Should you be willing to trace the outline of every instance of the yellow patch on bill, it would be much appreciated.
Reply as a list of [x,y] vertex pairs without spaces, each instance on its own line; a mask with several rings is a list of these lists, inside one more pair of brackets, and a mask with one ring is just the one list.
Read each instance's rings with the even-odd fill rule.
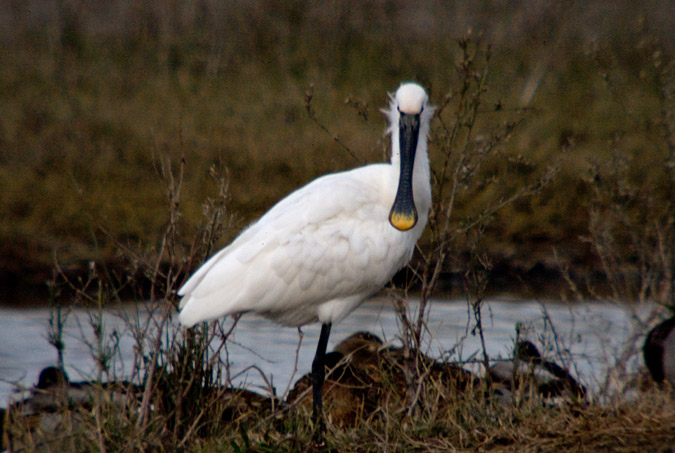
[[417,221],[417,219],[414,211],[409,213],[391,211],[389,218],[390,223],[397,229],[401,231],[406,231],[414,227]]

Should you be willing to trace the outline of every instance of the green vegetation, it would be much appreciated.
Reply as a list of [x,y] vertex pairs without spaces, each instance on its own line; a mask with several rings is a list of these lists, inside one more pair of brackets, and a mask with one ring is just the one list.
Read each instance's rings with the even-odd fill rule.
[[[218,186],[209,176],[210,169],[227,176],[233,221],[221,245],[285,194],[321,174],[385,159],[384,119],[377,109],[386,105],[385,91],[393,91],[402,80],[416,79],[429,88],[433,102],[443,106],[446,119],[456,114],[456,64],[462,56],[456,40],[470,31],[476,41],[491,45],[492,56],[470,148],[476,150],[507,122],[516,125],[500,146],[480,167],[482,182],[460,193],[454,213],[457,219],[472,218],[507,189],[526,185],[549,165],[559,168],[555,177],[540,193],[502,208],[486,230],[485,248],[496,259],[525,270],[540,262],[552,268],[553,246],[575,275],[602,268],[587,240],[594,213],[604,217],[617,204],[632,225],[645,225],[644,218],[654,216],[672,232],[672,204],[675,191],[672,110],[672,32],[657,11],[670,9],[666,2],[648,10],[627,0],[614,5],[487,5],[481,12],[468,5],[441,6],[430,3],[413,8],[403,3],[322,3],[297,0],[283,5],[262,1],[224,8],[206,3],[166,6],[121,2],[119,10],[104,5],[75,7],[68,2],[13,9],[5,15],[0,74],[0,231],[2,254],[0,272],[6,288],[19,281],[42,281],[55,259],[66,268],[84,261],[114,262],[114,239],[151,255],[165,228],[166,200],[160,166],[186,159],[181,209],[186,228],[196,228],[204,199],[217,196]],[[313,123],[304,106],[307,91],[313,90],[312,109],[330,135]],[[435,136],[431,154],[437,169],[439,136]]]

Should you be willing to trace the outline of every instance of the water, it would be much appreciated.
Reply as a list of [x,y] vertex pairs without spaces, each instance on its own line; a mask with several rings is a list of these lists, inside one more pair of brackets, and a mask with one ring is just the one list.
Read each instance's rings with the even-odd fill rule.
[[[547,350],[544,355],[561,359],[555,352],[562,350],[569,363],[574,363],[573,373],[593,391],[598,389],[604,380],[608,369],[627,343],[641,344],[640,334],[635,337],[630,317],[637,314],[630,307],[600,302],[565,304],[527,300],[489,299],[482,310],[486,349],[491,358],[509,356],[514,341],[516,324],[520,323],[526,336]],[[270,321],[252,316],[243,316],[227,348],[234,384],[255,389],[263,386],[265,382],[258,371],[246,368],[255,365],[270,378],[278,394],[283,394],[287,387],[310,369],[320,330],[318,325],[305,326],[297,363],[297,371],[293,376],[295,353],[300,338],[296,329],[278,326]],[[26,309],[0,308],[0,406],[5,406],[9,398],[16,399],[16,386],[29,387],[34,384],[41,369],[56,362],[56,351],[47,341],[50,314],[48,308]],[[471,333],[475,323],[467,304],[461,301],[436,301],[431,304],[425,348],[428,355],[456,360],[480,359],[480,337]],[[73,381],[93,379],[98,375],[92,355],[93,333],[88,312],[75,310],[68,315],[64,329],[66,370]],[[367,330],[396,345],[399,330],[394,309],[388,300],[380,298],[365,303],[343,321],[333,326],[329,350],[345,337],[357,331]],[[118,379],[129,375],[133,364],[134,340],[127,326],[128,319],[142,322],[148,317],[144,307],[128,307],[106,310],[104,327],[107,335],[116,334],[119,353],[112,365]],[[633,368],[640,366],[640,356],[634,356],[628,365]],[[415,316],[418,305],[411,301],[408,316]],[[479,364],[466,364],[480,374]]]

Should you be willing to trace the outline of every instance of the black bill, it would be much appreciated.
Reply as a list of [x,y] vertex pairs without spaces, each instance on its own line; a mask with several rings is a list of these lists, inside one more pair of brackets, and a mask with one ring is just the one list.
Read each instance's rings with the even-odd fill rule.
[[414,227],[417,222],[418,218],[413,196],[412,180],[415,155],[418,141],[420,122],[420,114],[407,114],[401,113],[399,123],[400,167],[400,176],[397,194],[389,215],[389,220],[392,225],[399,230],[404,231],[408,230]]

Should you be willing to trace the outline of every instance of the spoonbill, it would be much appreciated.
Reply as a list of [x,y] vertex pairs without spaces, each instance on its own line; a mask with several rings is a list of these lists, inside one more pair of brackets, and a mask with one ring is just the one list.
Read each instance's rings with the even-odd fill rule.
[[425,227],[431,202],[430,172],[427,151],[427,140],[433,111],[424,88],[415,83],[403,83],[390,98],[390,108],[382,110],[389,119],[392,150],[390,163],[379,163],[320,177],[285,197],[229,244],[206,261],[177,292],[181,297],[179,320],[186,327],[228,315],[252,312],[284,325],[298,327],[318,321],[322,324],[317,350],[312,364],[313,418],[318,431],[323,431],[322,404],[322,387],[325,376],[324,360],[332,324],[343,319],[364,301],[379,290],[411,259],[415,246]]

